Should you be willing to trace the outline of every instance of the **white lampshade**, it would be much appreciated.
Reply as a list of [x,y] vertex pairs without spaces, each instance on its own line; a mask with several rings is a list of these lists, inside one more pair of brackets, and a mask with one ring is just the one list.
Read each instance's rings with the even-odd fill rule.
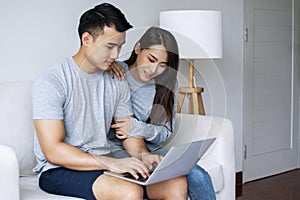
[[175,10],[173,11],[166,11],[160,12],[160,27],[168,30],[173,33],[178,43],[180,55],[180,58],[196,59],[215,58],[222,58],[222,15],[220,11],[200,10]]

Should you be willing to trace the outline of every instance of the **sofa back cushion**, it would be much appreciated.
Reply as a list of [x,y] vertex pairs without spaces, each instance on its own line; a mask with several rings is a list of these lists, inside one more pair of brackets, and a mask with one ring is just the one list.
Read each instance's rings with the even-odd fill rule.
[[[193,141],[202,140],[210,138],[216,138],[217,141],[218,140],[218,136],[221,132],[222,134],[222,129],[227,121],[226,120],[225,118],[208,116],[200,115],[187,114],[181,113],[177,113],[176,116],[176,120],[175,125],[174,132],[166,143],[166,147],[170,147],[174,145],[175,144],[180,144],[187,143]],[[212,146],[208,149],[212,149],[216,142],[216,141],[211,145]]]
[[28,81],[23,81],[21,82],[8,82],[0,83],[0,143],[9,146],[13,148],[16,153],[18,160],[19,164],[20,174],[22,176],[33,174],[32,170],[36,163],[35,157],[33,151],[33,143],[34,127],[32,117],[32,113],[31,92],[32,82]]

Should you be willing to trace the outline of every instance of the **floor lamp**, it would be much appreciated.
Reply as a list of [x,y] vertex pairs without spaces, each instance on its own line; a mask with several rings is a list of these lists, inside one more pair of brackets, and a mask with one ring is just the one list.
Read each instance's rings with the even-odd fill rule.
[[183,87],[179,88],[177,112],[180,112],[186,95],[189,99],[188,108],[188,112],[192,114],[200,114],[205,115],[205,111],[202,98],[202,92],[205,90],[201,87],[195,87],[194,72],[194,59],[205,59],[222,58],[222,16],[220,11],[200,10],[175,10],[173,11],[166,11],[160,12],[160,27],[167,29],[173,33],[178,43],[179,49],[179,57],[182,59],[188,59],[189,63],[189,83],[188,87]]

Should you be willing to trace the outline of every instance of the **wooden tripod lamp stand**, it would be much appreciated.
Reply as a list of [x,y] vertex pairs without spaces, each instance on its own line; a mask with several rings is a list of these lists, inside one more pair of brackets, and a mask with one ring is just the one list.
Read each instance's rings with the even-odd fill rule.
[[203,103],[202,94],[204,92],[204,88],[200,87],[195,87],[194,74],[194,59],[203,59],[222,58],[222,17],[221,12],[217,11],[203,10],[176,10],[172,11],[166,11],[160,12],[160,26],[170,31],[175,37],[178,43],[180,53],[179,57],[189,60],[189,87],[180,87],[178,92],[178,103],[177,112],[181,112],[182,106],[186,95],[188,98],[188,113],[205,115],[205,111]]
[[194,114],[198,114],[205,115],[205,111],[203,103],[202,95],[201,93],[205,90],[201,87],[195,87],[194,84],[194,60],[190,59],[192,60],[189,60],[189,87],[180,87],[178,91],[178,101],[177,112],[181,112],[182,107],[185,97],[186,96],[187,96],[189,100],[188,107],[188,113]]

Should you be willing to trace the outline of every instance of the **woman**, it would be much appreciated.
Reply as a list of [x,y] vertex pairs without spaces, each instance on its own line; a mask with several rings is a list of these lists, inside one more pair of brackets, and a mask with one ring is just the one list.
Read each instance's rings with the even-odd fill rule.
[[[132,104],[134,117],[129,119],[123,118],[115,119],[116,123],[111,126],[116,131],[110,134],[111,139],[120,146],[124,147],[128,153],[143,160],[149,168],[160,161],[161,157],[156,155],[165,155],[166,151],[162,148],[162,144],[169,138],[173,131],[175,123],[175,118],[177,103],[177,75],[179,63],[179,58],[177,42],[171,33],[163,29],[155,27],[152,27],[147,30],[136,44],[129,59],[124,62],[119,63],[126,74],[126,79],[130,87]],[[193,169],[187,176],[190,199],[215,199],[215,194],[210,177],[207,172],[197,165]],[[113,69],[117,74],[123,72],[116,64]]]

